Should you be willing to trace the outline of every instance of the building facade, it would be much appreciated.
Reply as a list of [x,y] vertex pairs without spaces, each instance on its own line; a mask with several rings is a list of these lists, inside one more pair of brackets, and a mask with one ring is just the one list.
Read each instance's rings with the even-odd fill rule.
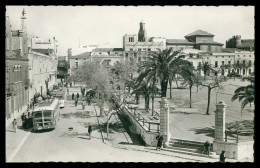
[[21,30],[11,30],[11,26],[10,21],[8,16],[6,16],[6,27],[5,50],[6,57],[5,55],[6,63],[6,77],[5,81],[6,85],[5,84],[6,90],[6,106],[5,104],[6,110],[6,123],[7,125],[11,123],[13,119],[19,117],[22,113],[27,107],[28,101],[28,88],[29,84],[28,67],[28,63],[27,38],[27,33],[25,21],[26,19],[25,14],[25,10],[23,10],[21,20],[22,24],[21,25]]
[[28,46],[29,54],[28,52],[29,64],[29,76],[30,80],[29,97],[30,100],[33,99],[34,95],[39,94],[43,96],[46,96],[48,90],[52,90],[53,86],[56,82],[57,76],[57,68],[58,62],[57,57],[58,43],[54,36],[53,39],[46,39],[35,37],[31,39],[30,39],[28,43],[29,48]]

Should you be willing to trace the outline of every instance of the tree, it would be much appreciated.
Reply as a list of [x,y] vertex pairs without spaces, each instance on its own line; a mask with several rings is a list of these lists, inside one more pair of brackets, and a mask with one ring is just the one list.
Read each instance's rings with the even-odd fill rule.
[[191,68],[185,67],[181,69],[181,73],[183,78],[184,78],[185,83],[188,83],[190,92],[190,109],[192,106],[192,99],[191,101],[192,97],[192,88],[196,81],[197,80],[194,73],[193,74],[194,68],[195,67]]
[[210,71],[214,71],[214,70],[209,62],[205,61],[207,62],[203,62],[201,66],[198,67],[198,70],[202,70],[204,74],[204,82],[206,79],[207,72],[208,74]]
[[132,93],[130,94],[136,94],[143,95],[145,99],[145,110],[148,110],[149,108],[149,104],[150,96],[151,94],[156,92],[157,88],[156,85],[154,88],[152,83],[151,85],[146,79],[144,81],[144,79],[140,81],[138,80],[137,80],[133,88],[134,89]]
[[217,87],[220,87],[222,82],[226,79],[225,78],[216,76],[211,77],[213,78],[212,80],[208,80],[207,82],[204,81],[201,85],[208,88],[208,101],[206,113],[207,115],[211,114],[209,112],[210,102],[211,94],[211,90]]
[[103,116],[104,108],[105,103],[109,100],[110,95],[113,94],[116,89],[112,83],[111,85],[111,81],[113,81],[112,77],[109,73],[108,69],[106,69],[99,64],[95,64],[88,62],[84,62],[80,67],[73,72],[72,78],[76,81],[82,85],[88,86],[90,88],[96,93],[95,97],[92,99],[96,102],[100,109],[100,116]]
[[[157,76],[160,80],[161,90],[161,95],[162,97],[166,97],[167,93],[167,87],[169,80],[170,76],[173,74],[172,69],[176,66],[178,66],[186,64],[191,64],[190,62],[182,59],[185,55],[178,55],[180,51],[173,51],[172,48],[171,48],[163,50],[159,50],[159,52],[151,52],[148,57],[147,60],[142,62],[138,70],[142,74],[143,78],[146,77],[146,73],[149,77],[147,77],[147,81],[153,81],[155,77],[153,76]],[[150,75],[152,74],[157,74],[155,75]]]
[[246,77],[248,78],[243,78],[243,80],[246,80],[252,83],[248,84],[250,85],[238,87],[234,92],[234,95],[233,95],[231,100],[234,101],[238,99],[240,103],[240,101],[242,101],[241,108],[241,119],[242,117],[242,111],[245,107],[249,103],[251,108],[251,103],[255,102],[254,101],[254,87],[255,89],[254,82],[255,81],[254,77]]

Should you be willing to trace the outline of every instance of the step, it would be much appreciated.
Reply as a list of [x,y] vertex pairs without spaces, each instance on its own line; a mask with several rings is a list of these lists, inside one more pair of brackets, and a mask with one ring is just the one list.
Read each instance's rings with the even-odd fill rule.
[[202,153],[202,151],[198,149],[190,148],[183,148],[174,146],[170,146],[166,148],[178,150],[191,152],[196,153]]
[[203,153],[203,155],[200,153],[191,152],[185,151],[178,149],[167,148],[163,148],[162,150],[169,151],[169,152],[173,152],[183,154],[195,156],[202,157],[211,158],[207,155],[204,155]]
[[179,145],[169,144],[169,147],[173,147],[186,149],[190,149],[199,151],[203,151],[204,148],[203,147],[195,146],[180,145]]
[[187,143],[173,142],[169,142],[169,145],[172,146],[178,146],[186,148],[202,148],[203,150],[204,146],[205,145],[197,144]]
[[177,142],[186,143],[197,144],[204,145],[205,142],[197,141],[188,140],[184,139],[175,139],[171,138],[170,141],[171,142]]

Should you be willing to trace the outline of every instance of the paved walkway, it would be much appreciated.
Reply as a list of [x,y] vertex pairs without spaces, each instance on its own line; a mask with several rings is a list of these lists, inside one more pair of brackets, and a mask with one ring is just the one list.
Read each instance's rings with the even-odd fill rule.
[[17,132],[15,132],[11,123],[6,129],[6,135],[5,133],[6,139],[6,161],[8,161],[12,159],[19,150],[27,138],[30,134],[31,133],[31,129],[24,129],[22,128],[22,124],[21,117],[18,117],[17,119],[18,127]]

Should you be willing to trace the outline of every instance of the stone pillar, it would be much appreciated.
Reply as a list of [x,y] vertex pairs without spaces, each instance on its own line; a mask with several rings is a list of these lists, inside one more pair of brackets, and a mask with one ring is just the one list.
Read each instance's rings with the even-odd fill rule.
[[215,136],[214,141],[224,141],[225,135],[225,111],[226,103],[225,105],[224,101],[220,101],[217,105],[216,103],[215,118]]
[[164,140],[164,146],[169,146],[169,143],[171,136],[169,129],[169,107],[168,102],[165,97],[162,97],[161,101],[160,102],[160,134],[163,136]]

